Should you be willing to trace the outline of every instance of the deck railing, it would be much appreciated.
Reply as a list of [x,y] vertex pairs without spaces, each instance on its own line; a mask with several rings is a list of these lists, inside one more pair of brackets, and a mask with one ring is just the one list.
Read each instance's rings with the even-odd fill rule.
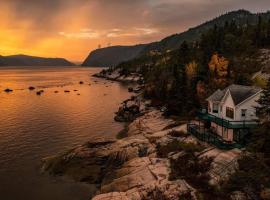
[[227,150],[237,148],[242,148],[243,146],[237,143],[233,142],[231,143],[224,141],[222,137],[196,124],[190,123],[188,123],[187,126],[187,131],[194,136],[200,140],[211,144],[219,148],[219,149],[223,149]]
[[199,111],[197,117],[198,115],[199,119],[213,122],[223,127],[230,129],[238,129],[253,128],[257,127],[257,122],[253,120],[254,121],[250,120],[236,121],[231,121],[224,119],[221,118],[205,112]]

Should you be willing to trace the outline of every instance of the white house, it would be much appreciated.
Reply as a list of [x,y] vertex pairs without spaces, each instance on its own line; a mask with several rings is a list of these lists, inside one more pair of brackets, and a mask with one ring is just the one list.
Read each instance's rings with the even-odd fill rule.
[[262,92],[262,89],[255,87],[249,86],[237,85],[233,84],[222,90],[218,90],[205,100],[209,101],[208,102],[208,111],[204,110],[198,113],[199,122],[197,123],[192,122],[188,123],[188,131],[200,139],[204,141],[212,143],[219,146],[226,147],[241,146],[245,144],[251,129],[257,127],[258,123],[256,113],[256,109],[259,105],[257,102]]
[[257,102],[260,96],[262,89],[249,86],[235,85],[233,84],[223,90],[218,90],[209,97],[207,98],[208,104],[208,112],[213,115],[230,121],[244,121],[244,120],[248,121],[257,119],[256,112],[256,107],[259,106]]
[[211,125],[211,129],[213,130],[225,140],[228,141],[233,141],[238,139],[242,137],[240,132],[244,132],[257,123],[256,108],[259,106],[257,102],[261,95],[262,89],[255,87],[250,86],[236,85],[234,84],[229,86],[223,90],[218,90],[209,97],[207,98],[208,104],[208,113],[210,120],[212,116]]

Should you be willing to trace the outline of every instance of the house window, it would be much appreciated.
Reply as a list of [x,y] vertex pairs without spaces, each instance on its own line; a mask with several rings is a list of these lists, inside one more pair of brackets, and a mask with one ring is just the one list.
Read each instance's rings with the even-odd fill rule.
[[226,107],[226,117],[233,119],[234,119],[234,109],[229,107]]
[[219,104],[217,103],[213,103],[213,113],[218,113],[219,108]]
[[246,114],[247,110],[246,109],[242,109],[241,111],[241,115],[242,117],[246,117]]

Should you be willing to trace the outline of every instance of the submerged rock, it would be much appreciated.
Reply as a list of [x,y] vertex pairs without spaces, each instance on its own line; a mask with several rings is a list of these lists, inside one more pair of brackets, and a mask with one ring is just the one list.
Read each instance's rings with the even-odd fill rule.
[[13,90],[8,88],[3,91],[7,93],[13,92]]
[[45,92],[44,91],[44,90],[39,90],[41,91],[37,91],[36,94],[36,95],[40,95]]

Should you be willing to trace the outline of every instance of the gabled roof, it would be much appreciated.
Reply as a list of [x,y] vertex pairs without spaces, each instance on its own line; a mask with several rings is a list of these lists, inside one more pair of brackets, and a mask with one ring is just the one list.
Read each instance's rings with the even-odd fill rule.
[[233,84],[222,90],[218,90],[211,95],[211,96],[206,99],[209,101],[211,101],[220,102],[228,91],[229,91],[231,95],[235,105],[237,105],[244,101],[250,97],[263,90],[261,88],[250,86],[246,86]]
[[221,101],[225,94],[226,93],[222,90],[219,89],[215,91],[211,96],[206,99],[209,101],[213,101],[217,102]]

